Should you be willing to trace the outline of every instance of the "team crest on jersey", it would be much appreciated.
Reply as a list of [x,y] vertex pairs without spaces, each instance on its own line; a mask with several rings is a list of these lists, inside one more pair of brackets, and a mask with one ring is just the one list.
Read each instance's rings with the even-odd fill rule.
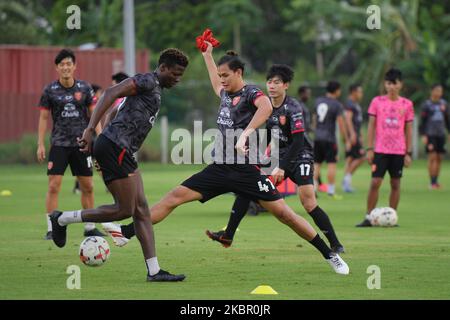
[[239,103],[241,97],[239,96],[237,96],[233,98],[232,101],[232,105],[235,106]]
[[303,122],[301,120],[297,120],[295,123],[295,128],[299,129],[303,128]]
[[80,101],[82,97],[82,92],[77,91],[77,92],[74,93],[74,98],[78,101]]
[[285,125],[286,123],[286,116],[284,115],[280,115],[279,117],[279,121],[281,125]]

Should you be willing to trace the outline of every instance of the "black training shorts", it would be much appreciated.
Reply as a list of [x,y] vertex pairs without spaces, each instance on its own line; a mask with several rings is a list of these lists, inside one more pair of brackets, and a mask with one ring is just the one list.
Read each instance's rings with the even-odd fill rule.
[[116,180],[125,178],[136,171],[138,166],[136,160],[130,152],[124,148],[122,148],[110,140],[105,135],[100,134],[95,143],[93,153],[96,160],[100,167],[103,179],[106,184]]
[[387,170],[389,173],[391,178],[401,178],[404,165],[404,155],[386,154],[378,153],[374,153],[374,159],[372,165],[372,177],[383,178]]
[[230,192],[233,192],[254,201],[260,200],[267,201],[275,201],[281,199],[281,196],[276,188],[266,175],[262,174],[257,166],[248,164],[211,164],[201,171],[184,181],[181,185],[198,192],[203,195],[200,202],[205,202],[219,195]]
[[425,147],[425,152],[427,153],[436,152],[441,154],[445,154],[446,152],[445,147],[446,137],[444,136],[428,136],[428,143]]
[[321,163],[325,161],[328,163],[337,163],[338,148],[336,143],[324,141],[315,141],[314,144],[314,162],[319,163]]
[[73,176],[92,176],[93,174],[92,168],[93,164],[91,156],[79,151],[79,147],[71,147],[51,146],[49,154],[48,162],[47,175],[64,175],[66,169],[69,164]]

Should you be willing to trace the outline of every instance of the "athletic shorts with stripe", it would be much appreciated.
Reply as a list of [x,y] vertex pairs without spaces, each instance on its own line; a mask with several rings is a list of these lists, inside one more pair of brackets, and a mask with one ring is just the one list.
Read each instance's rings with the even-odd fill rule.
[[100,134],[95,143],[93,153],[96,160],[100,167],[105,185],[115,180],[126,178],[137,170],[138,166],[133,154],[124,148],[122,148],[102,134]]
[[262,200],[265,201],[275,201],[282,198],[278,191],[267,175],[263,175],[257,166],[249,164],[211,164],[201,171],[181,183],[181,185],[198,192],[202,195],[201,203],[205,202],[219,195],[230,192],[235,193],[254,201]]

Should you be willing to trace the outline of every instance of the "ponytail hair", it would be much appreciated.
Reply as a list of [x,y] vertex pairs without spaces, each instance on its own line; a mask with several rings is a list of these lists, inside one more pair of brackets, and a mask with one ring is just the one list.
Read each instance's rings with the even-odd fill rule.
[[227,64],[230,69],[235,72],[239,69],[243,70],[242,71],[242,75],[244,73],[245,63],[241,60],[239,56],[235,51],[229,50],[228,52],[227,50],[226,55],[225,55],[219,59],[218,64],[218,66],[225,64]]

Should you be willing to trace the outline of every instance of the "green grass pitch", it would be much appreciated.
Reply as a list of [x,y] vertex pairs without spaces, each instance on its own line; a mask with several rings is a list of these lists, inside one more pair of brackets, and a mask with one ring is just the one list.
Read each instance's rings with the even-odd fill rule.
[[[416,161],[411,168],[405,170],[399,213],[399,228],[355,228],[354,225],[362,220],[370,174],[368,166],[364,165],[354,177],[355,194],[346,195],[342,201],[331,200],[321,193],[319,203],[329,215],[347,252],[343,256],[352,271],[348,277],[335,274],[315,249],[267,213],[244,218],[232,248],[225,249],[205,236],[205,229],[219,230],[226,224],[233,197],[229,194],[218,197],[205,204],[189,203],[177,209],[164,221],[155,227],[158,259],[162,268],[188,276],[183,283],[146,283],[144,261],[138,241],[134,239],[124,248],[115,247],[111,239],[107,237],[112,253],[106,264],[96,269],[82,265],[78,256],[78,247],[83,238],[81,225],[71,225],[68,230],[68,242],[65,248],[59,249],[50,241],[42,240],[46,230],[44,206],[47,183],[46,166],[0,166],[0,190],[10,190],[13,195],[0,197],[0,299],[282,299],[450,299],[450,163],[444,163],[441,176],[443,190],[429,191],[425,161]],[[166,166],[144,163],[141,167],[149,204],[153,204],[168,191],[202,167],[196,166]],[[68,169],[63,182],[59,206],[60,210],[74,210],[80,207],[79,196],[71,193],[74,181]],[[65,284],[69,276],[66,272],[69,265],[79,265],[81,270],[81,290],[69,290]],[[112,203],[100,178],[95,175],[95,205]],[[381,289],[369,290],[367,267],[377,265],[381,271]],[[271,285],[279,295],[262,296],[249,293],[259,285]],[[286,199],[293,209],[312,223],[312,219],[306,214],[294,195]],[[386,178],[380,194],[379,206],[388,206],[389,182]],[[342,180],[342,167],[338,175],[338,182]]]

